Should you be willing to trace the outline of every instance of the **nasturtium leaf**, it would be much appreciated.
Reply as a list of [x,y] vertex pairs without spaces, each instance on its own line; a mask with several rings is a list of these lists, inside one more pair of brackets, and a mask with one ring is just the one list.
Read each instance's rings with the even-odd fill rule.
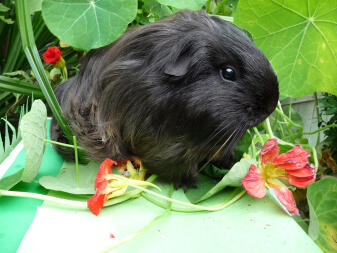
[[316,182],[309,185],[307,192],[307,198],[309,206],[310,216],[309,232],[309,236],[316,242],[324,252],[337,252],[337,178],[325,178],[321,180]]
[[87,164],[83,165],[84,164],[79,164],[79,181],[77,185],[77,180],[75,163],[68,162],[64,162],[59,174],[55,177],[49,176],[40,177],[39,182],[40,184],[47,189],[56,191],[60,191],[73,194],[95,194],[94,184],[96,176],[100,166],[100,163],[96,162],[91,162]]
[[337,64],[337,1],[333,0],[327,0],[323,1],[315,0],[248,0],[244,1],[239,1],[234,20],[235,24],[251,33],[257,46],[266,54],[277,74],[280,84],[280,94],[295,97],[301,97],[316,91],[322,91],[331,93],[337,95],[337,72],[335,68]]
[[26,159],[25,168],[21,179],[25,182],[30,182],[34,179],[37,174],[41,164],[44,151],[45,145],[44,139],[46,138],[46,125],[47,113],[46,108],[44,104],[41,100],[35,100],[32,105],[30,112],[23,116],[19,127],[26,152]]
[[208,1],[206,0],[168,0],[156,0],[161,4],[171,6],[178,9],[187,9],[196,10],[200,10],[203,5]]
[[166,5],[163,5],[159,3],[155,0],[144,0],[144,3],[143,8],[148,12],[157,17],[161,19],[171,15],[173,13],[171,9]]
[[221,181],[216,184],[210,184],[213,180],[209,179],[209,180],[205,179],[205,176],[202,177],[201,185],[199,185],[199,189],[188,189],[186,195],[192,203],[197,203],[201,201],[205,200],[209,198],[217,193],[227,187],[238,187],[242,185],[241,182],[245,176],[248,172],[251,164],[256,164],[256,160],[248,159],[243,157],[239,162],[235,163],[233,167],[229,171],[221,180]]
[[42,4],[42,0],[29,0],[29,4],[27,6],[29,9],[29,13],[35,13],[33,12],[41,11]]
[[111,43],[124,33],[129,23],[133,21],[137,13],[137,0],[90,0],[92,1],[84,0],[69,1],[57,0],[44,0],[42,4],[42,14],[45,22],[50,31],[62,41],[76,48],[79,48],[88,51],[93,48],[97,48]]
[[17,172],[13,174],[0,179],[0,189],[3,190],[9,190],[16,185],[22,180],[22,176],[24,169],[22,169]]

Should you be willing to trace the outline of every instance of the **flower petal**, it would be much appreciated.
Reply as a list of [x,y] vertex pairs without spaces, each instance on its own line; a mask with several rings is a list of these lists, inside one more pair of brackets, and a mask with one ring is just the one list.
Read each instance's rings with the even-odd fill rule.
[[106,200],[106,195],[104,194],[100,194],[96,193],[95,195],[89,198],[87,202],[87,206],[93,214],[98,215],[100,211],[103,207]]
[[312,177],[297,177],[289,176],[288,179],[289,184],[290,184],[297,187],[306,187],[311,183],[315,181],[315,177],[314,176]]
[[297,170],[302,168],[308,164],[308,157],[310,156],[310,152],[307,151],[303,149],[300,145],[296,145],[296,146],[287,152],[279,155],[273,160],[273,163],[285,169],[286,171],[291,170]]
[[296,170],[287,170],[286,173],[288,175],[299,177],[307,177],[314,176],[315,172],[316,172],[316,168],[315,168],[309,165],[311,164],[306,164],[303,168]]
[[107,186],[109,182],[110,181],[106,179],[106,175],[111,174],[113,173],[112,166],[113,165],[117,165],[117,162],[114,161],[110,159],[105,159],[101,164],[95,180],[95,184],[94,186],[97,191],[101,191],[105,189]]
[[266,193],[265,182],[262,171],[254,165],[251,165],[249,171],[242,181],[242,183],[243,187],[247,190],[248,194],[249,194],[257,198],[262,198],[264,197]]
[[293,196],[292,192],[285,186],[282,186],[278,185],[274,187],[273,187],[276,196],[281,203],[288,211],[291,215],[296,215],[300,212],[299,211],[296,206],[296,203]]
[[50,63],[54,65],[59,61],[62,53],[58,48],[59,47],[53,46],[55,47],[49,47],[43,55],[44,61],[48,63]]
[[278,147],[278,143],[276,138],[272,138],[267,140],[261,150],[260,157],[260,159],[263,164],[268,162],[272,162],[277,155],[279,154],[280,148]]
[[[311,183],[315,181],[316,175],[316,168],[311,166],[308,163],[303,169],[299,170],[291,171],[287,172],[287,176],[289,184],[293,185],[297,187],[306,187]],[[309,175],[309,170],[312,173],[310,174]],[[303,173],[300,172],[303,171]]]

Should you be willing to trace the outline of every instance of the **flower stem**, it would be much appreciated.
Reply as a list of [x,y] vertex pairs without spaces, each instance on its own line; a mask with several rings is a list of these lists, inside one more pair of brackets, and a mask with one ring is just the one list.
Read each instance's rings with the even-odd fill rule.
[[78,158],[78,151],[76,136],[73,136],[74,150],[75,160],[76,174],[76,178],[77,186],[79,186],[79,173]]
[[303,129],[303,127],[301,125],[297,124],[291,120],[288,116],[283,113],[284,112],[279,109],[277,107],[275,110],[280,116],[286,120],[287,120],[290,125],[298,128]]
[[174,199],[168,197],[157,193],[140,186],[130,184],[129,186],[133,187],[148,193],[159,198],[164,199],[173,203],[179,204],[185,206],[191,207],[199,210],[212,211],[218,211],[228,206],[240,198],[244,195],[246,191],[244,190],[242,191],[237,195],[231,201],[212,206],[208,207],[199,205],[197,205],[182,201]]
[[312,135],[317,133],[321,131],[323,131],[329,128],[336,127],[337,127],[337,124],[331,124],[329,125],[328,125],[324,127],[318,129],[312,132],[303,132],[303,135]]
[[[165,207],[166,211],[160,215],[155,217],[153,220],[144,227],[138,231],[128,236],[123,239],[118,241],[109,247],[104,250],[103,252],[109,252],[113,249],[139,236],[144,233],[148,230],[159,220],[164,217],[171,211],[172,203],[173,202],[169,202],[169,204]],[[173,193],[174,189],[172,185],[172,183],[168,194],[171,197]]]
[[261,143],[262,146],[264,143],[263,139],[261,135],[256,127],[253,128],[253,129],[255,133],[258,137]]
[[[241,197],[241,191],[239,194],[235,195],[237,192],[237,190],[234,190],[226,199],[226,200],[216,205],[217,206],[224,206],[223,208],[227,207]],[[171,210],[175,212],[180,212],[189,213],[193,212],[210,211],[208,210],[192,208],[184,208],[172,207]],[[167,208],[164,204],[150,197],[146,194],[142,192],[141,195],[143,197],[150,202],[162,208]],[[220,209],[218,210],[214,210],[217,211],[222,210]],[[240,196],[239,197],[239,198],[236,197]]]
[[5,190],[0,190],[0,196],[8,196],[17,197],[30,198],[53,202],[59,204],[63,204],[61,205],[66,206],[78,209],[87,209],[87,202],[81,201],[75,201],[59,198],[54,197],[46,195],[34,193],[26,192],[9,191]]
[[311,149],[313,156],[314,164],[317,170],[319,164],[318,161],[316,149],[311,145],[307,144],[302,144],[303,147],[306,147]]
[[[44,140],[42,141],[46,141],[45,142],[58,145],[71,148],[75,148],[75,146],[70,144],[67,144],[63,143],[50,140],[38,137],[39,138]],[[77,149],[83,149],[82,147],[78,146],[77,145]]]
[[138,231],[129,235],[123,239],[118,241],[109,247],[102,251],[103,252],[109,252],[113,249],[121,245],[126,243],[131,240],[146,232],[148,230],[159,220],[167,215],[170,211],[169,209],[162,213],[161,215],[157,216],[149,223],[144,227]]
[[269,118],[267,118],[264,123],[264,127],[267,132],[268,133],[270,138],[274,138],[274,135],[272,130],[271,127]]
[[64,81],[68,79],[68,75],[66,66],[65,65],[62,69],[64,80]]

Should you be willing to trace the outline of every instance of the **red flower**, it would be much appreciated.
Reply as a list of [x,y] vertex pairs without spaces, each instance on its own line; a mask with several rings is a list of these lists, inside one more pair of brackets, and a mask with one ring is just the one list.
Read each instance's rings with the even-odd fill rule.
[[[109,199],[123,195],[126,191],[129,185],[150,186],[157,187],[149,182],[143,181],[145,176],[145,171],[142,166],[140,161],[137,159],[131,159],[135,164],[139,166],[140,171],[138,172],[133,166],[131,161],[129,160],[122,162],[122,166],[117,166],[117,162],[110,159],[105,159],[102,163],[96,177],[94,186],[96,191],[95,195],[89,198],[87,205],[91,212],[97,216],[104,205]],[[124,172],[126,169],[129,173],[131,178],[130,179],[123,176],[113,174],[112,166],[115,166]]]
[[308,157],[310,153],[297,145],[289,151],[279,155],[280,150],[278,146],[277,139],[273,139],[266,140],[266,142],[262,148],[260,155],[261,166],[257,167],[255,165],[251,165],[249,171],[243,180],[242,183],[244,187],[250,195],[259,198],[263,198],[266,193],[266,187],[273,188],[276,196],[279,200],[286,208],[290,214],[298,214],[298,210],[291,191],[287,187],[282,181],[287,180],[288,183],[297,187],[305,187],[315,180],[316,169],[308,163]]
[[106,191],[108,187],[110,180],[108,177],[113,172],[112,167],[112,165],[117,165],[117,162],[114,161],[110,159],[105,159],[102,163],[96,177],[94,186],[96,191],[96,193],[94,196],[90,197],[87,203],[88,208],[96,215],[98,215],[108,197],[108,192]]
[[64,60],[61,55],[63,53],[58,49],[59,48],[55,46],[53,47],[49,47],[43,55],[43,58],[45,62],[50,63],[59,68],[60,68],[64,67],[65,63]]

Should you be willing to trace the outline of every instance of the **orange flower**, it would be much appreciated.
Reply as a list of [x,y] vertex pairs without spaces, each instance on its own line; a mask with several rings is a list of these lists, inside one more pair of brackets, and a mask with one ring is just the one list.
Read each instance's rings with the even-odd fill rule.
[[110,159],[105,159],[102,163],[96,177],[94,186],[96,191],[96,193],[94,196],[90,197],[87,203],[88,208],[97,216],[104,205],[104,204],[108,198],[108,193],[110,193],[106,191],[109,183],[110,181],[108,177],[109,175],[113,173],[112,166],[113,165],[117,165],[117,162],[114,161]]
[[61,55],[63,53],[58,49],[59,48],[55,46],[53,47],[49,47],[43,55],[43,58],[45,62],[50,63],[56,67],[61,69],[65,66],[65,62]]
[[298,187],[305,187],[315,180],[316,173],[316,169],[308,163],[308,156],[311,154],[298,145],[297,145],[289,151],[279,155],[280,150],[278,146],[277,139],[273,138],[266,141],[266,142],[262,148],[260,155],[261,166],[257,167],[255,165],[251,165],[249,171],[242,182],[243,186],[247,191],[251,195],[258,198],[263,198],[266,193],[266,187],[274,189],[275,195],[286,208],[290,214],[295,215],[299,213],[291,191],[287,187],[284,183],[285,180],[291,185]]
[[[90,198],[87,202],[87,206],[89,210],[97,216],[104,205],[109,199],[123,195],[127,191],[128,185],[152,186],[158,188],[158,187],[149,182],[143,181],[145,175],[145,171],[142,166],[140,161],[137,159],[131,159],[137,165],[138,165],[140,170],[138,174],[137,170],[133,166],[130,160],[125,161],[121,163],[122,165],[118,166],[117,162],[110,159],[105,159],[101,164],[95,180],[95,186],[96,194]],[[123,176],[118,175],[114,175],[112,168],[113,165],[123,171],[125,166],[131,179]],[[137,180],[131,178],[141,179],[143,180]],[[131,176],[134,174],[134,177]]]

